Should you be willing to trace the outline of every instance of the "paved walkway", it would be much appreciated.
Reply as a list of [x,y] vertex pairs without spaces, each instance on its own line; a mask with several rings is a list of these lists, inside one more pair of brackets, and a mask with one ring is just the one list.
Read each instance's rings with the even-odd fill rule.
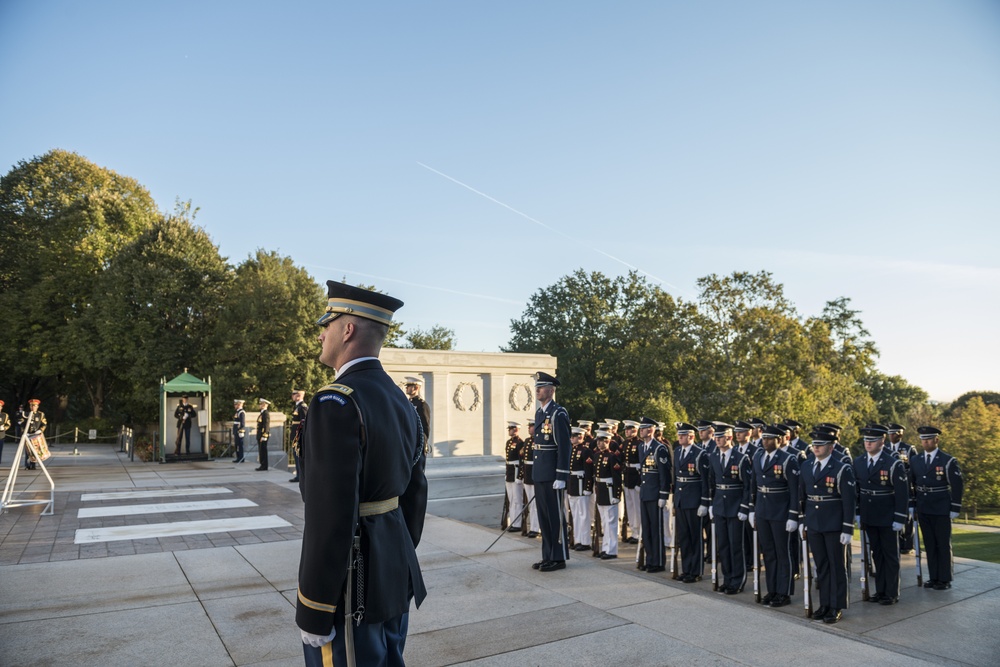
[[[108,446],[88,445],[75,457],[57,447],[49,467],[57,485],[55,516],[41,517],[38,507],[12,508],[0,518],[0,665],[168,666],[302,665],[293,607],[302,521],[301,502],[285,471],[254,473],[251,467],[219,462],[162,465],[129,462]],[[529,569],[539,552],[539,540],[505,536],[489,553],[483,553],[497,532],[451,520],[429,516],[419,553],[430,595],[421,609],[412,613],[406,657],[410,665],[766,665],[800,664],[995,665],[1000,646],[996,620],[1000,615],[1000,565],[957,559],[955,585],[947,592],[916,588],[912,557],[904,558],[902,601],[892,607],[856,602],[835,627],[805,620],[798,594],[794,606],[773,610],[754,605],[751,592],[731,597],[712,593],[710,581],[687,585],[634,570],[634,547],[623,548],[617,562],[574,557],[566,570],[545,574]],[[239,529],[240,521],[273,521],[274,516],[287,526]],[[92,541],[102,530],[124,531],[105,541]],[[22,473],[19,486],[32,481]]]

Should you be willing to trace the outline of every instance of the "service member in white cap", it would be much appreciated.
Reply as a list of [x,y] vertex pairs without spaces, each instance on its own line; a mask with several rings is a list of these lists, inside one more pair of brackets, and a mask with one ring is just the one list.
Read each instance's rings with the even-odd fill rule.
[[268,471],[269,465],[267,446],[270,430],[270,415],[269,411],[270,401],[261,397],[259,400],[259,413],[256,424],[256,435],[258,447],[258,461],[259,465],[256,471]]
[[520,424],[516,421],[509,421],[507,426],[508,438],[505,445],[505,484],[508,507],[508,532],[521,532],[524,506],[524,490],[523,475],[520,469],[522,463],[524,444],[518,433]]
[[234,402],[235,413],[232,428],[235,450],[234,463],[244,463],[244,439],[246,427],[246,416],[244,408],[245,401],[241,399],[235,399]]
[[422,378],[415,376],[407,376],[404,378],[405,384],[405,393],[416,410],[421,422],[421,428],[424,434],[425,441],[429,441],[430,429],[429,431],[430,417],[430,411],[429,406],[425,400],[420,396],[420,389],[423,384]]
[[598,450],[595,455],[595,496],[602,527],[602,541],[599,556],[602,560],[616,559],[618,552],[618,524],[619,514],[618,510],[622,489],[622,467],[619,457],[608,448],[612,434],[607,431],[600,430],[595,434]]
[[639,457],[639,449],[642,443],[637,434],[638,421],[630,420],[625,420],[625,443],[620,453],[621,463],[623,467],[623,494],[625,502],[619,505],[624,510],[631,535],[626,538],[623,529],[622,538],[630,544],[638,544],[641,527],[639,492],[641,463]]
[[572,427],[571,432],[572,447],[570,459],[570,475],[568,479],[568,500],[572,521],[575,544],[570,546],[573,550],[582,551],[590,549],[589,536],[593,517],[592,506],[593,470],[593,452],[584,440],[585,430],[579,427]]

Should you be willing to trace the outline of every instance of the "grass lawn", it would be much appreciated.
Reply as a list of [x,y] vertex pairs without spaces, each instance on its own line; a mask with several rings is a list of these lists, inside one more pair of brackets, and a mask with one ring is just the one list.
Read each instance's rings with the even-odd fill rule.
[[954,556],[992,562],[1000,564],[1000,533],[965,530],[956,525],[953,529],[952,542]]
[[995,510],[991,509],[992,510],[979,512],[975,519],[966,519],[964,512],[955,522],[956,524],[967,523],[973,525],[983,525],[987,526],[1000,527],[1000,513]]

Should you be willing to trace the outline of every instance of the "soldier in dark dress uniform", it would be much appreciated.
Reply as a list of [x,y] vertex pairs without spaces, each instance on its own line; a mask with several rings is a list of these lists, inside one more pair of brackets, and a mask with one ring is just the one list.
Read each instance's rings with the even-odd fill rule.
[[256,424],[256,435],[258,446],[258,461],[259,465],[256,471],[267,471],[269,466],[267,447],[270,430],[269,400],[260,397],[259,402],[259,413]]
[[298,476],[302,431],[308,410],[308,407],[304,400],[305,391],[293,388],[291,395],[291,400],[293,404],[293,409],[291,417],[291,441],[290,448],[293,455],[293,459],[295,467],[295,474],[293,478],[288,481],[293,484],[299,481],[299,474]]
[[3,412],[4,401],[0,400],[0,461],[2,461],[2,453],[7,430],[9,430],[11,423],[9,416],[6,412]]
[[[734,435],[736,442],[734,447],[734,451],[746,456],[752,470],[752,463],[754,455],[758,448],[752,441],[752,434],[754,427],[748,420],[742,420],[735,423],[734,428]],[[757,556],[753,552],[753,546],[752,531],[747,523],[744,532],[744,549],[745,567],[748,572],[753,568],[753,559]]]
[[639,491],[641,462],[639,456],[639,449],[642,442],[637,435],[637,429],[638,423],[633,420],[625,420],[625,444],[619,456],[623,465],[623,486],[624,506],[628,521],[628,527],[632,534],[624,540],[631,544],[638,544],[641,527]]
[[847,556],[846,547],[851,543],[856,505],[856,488],[853,467],[831,455],[833,442],[821,432],[813,432],[811,446],[815,460],[801,469],[799,492],[804,510],[803,521],[810,550],[815,561],[820,605],[812,613],[812,618],[831,624],[839,621],[848,605]]
[[[22,432],[27,428],[28,435],[39,433],[44,433],[47,426],[47,419],[44,414],[39,410],[40,400],[32,398],[28,402],[29,409],[27,413],[22,411],[18,421]],[[35,469],[37,465],[35,458],[32,452],[31,446],[25,448],[25,469]],[[29,417],[30,415],[30,427],[27,426]],[[12,468],[16,465],[15,461],[12,465]]]
[[244,463],[244,439],[246,431],[246,414],[244,408],[245,401],[235,398],[234,403],[235,412],[232,427],[235,451],[234,459],[234,463]]
[[910,458],[910,483],[914,493],[910,501],[910,513],[915,512],[922,539],[922,545],[927,556],[929,580],[924,583],[924,587],[942,590],[950,588],[953,577],[953,570],[951,542],[952,520],[960,515],[964,484],[960,468],[956,459],[938,448],[940,430],[931,426],[922,426],[917,429],[923,452],[915,452]]
[[[694,423],[698,431],[698,435],[701,441],[697,444],[704,452],[707,456],[715,450],[716,444],[714,438],[715,421],[706,420],[699,420]],[[704,552],[704,562],[711,562],[712,556],[710,552],[711,538],[711,522],[707,513],[701,517],[702,532],[703,534],[702,544]]]
[[416,409],[421,422],[421,427],[426,442],[429,442],[430,431],[429,427],[430,423],[430,407],[420,395],[420,388],[424,382],[421,378],[414,376],[405,376],[405,392]]
[[524,508],[524,486],[521,468],[524,451],[524,442],[518,435],[519,423],[511,420],[508,424],[508,439],[505,444],[505,487],[507,496],[509,524],[508,532],[519,532],[522,528],[522,516]]
[[898,600],[900,587],[900,559],[898,534],[905,524],[909,499],[907,471],[901,461],[891,451],[884,447],[884,438],[886,430],[882,427],[875,425],[861,429],[866,453],[856,458],[853,465],[859,495],[857,522],[865,533],[875,567],[875,594],[869,596],[869,601],[889,605],[895,604]]
[[353,644],[357,665],[402,665],[411,600],[419,607],[426,593],[416,553],[422,532],[427,500],[423,435],[416,411],[386,372],[377,358],[394,312],[403,303],[391,296],[328,280],[328,307],[317,323],[322,326],[320,362],[337,371],[335,382],[315,393],[302,427],[299,478],[305,510],[295,620],[302,633],[306,665],[348,664],[346,653]]
[[177,434],[175,444],[175,455],[179,455],[183,436],[185,447],[185,453],[190,454],[190,436],[192,424],[196,416],[196,410],[188,402],[188,396],[183,396],[179,401],[174,413],[174,416],[177,421]]
[[526,519],[528,528],[526,536],[530,538],[536,538],[539,534],[538,530],[539,526],[536,502],[532,502],[535,496],[535,489],[533,477],[534,452],[533,448],[534,422],[528,421],[528,435],[524,442],[521,471],[520,472],[524,486],[525,498],[528,508]]
[[564,569],[569,555],[568,535],[565,511],[565,492],[569,471],[571,445],[570,440],[570,420],[567,410],[554,401],[555,390],[559,385],[558,379],[548,373],[538,372],[536,376],[536,398],[539,404],[535,417],[535,426],[533,439],[535,496],[542,539],[542,559],[532,565],[533,569],[546,572]]
[[789,438],[788,447],[799,453],[803,453],[809,449],[809,444],[800,438],[799,434],[803,424],[793,419],[787,419],[782,422],[789,430]]
[[665,561],[663,531],[663,514],[669,497],[671,480],[671,464],[669,450],[664,444],[652,437],[658,422],[647,417],[642,417],[639,423],[639,436],[642,440],[639,452],[641,464],[640,472],[641,476],[640,493],[641,538],[645,553],[645,562],[638,562],[638,568],[652,573],[665,571]]
[[761,551],[764,557],[767,593],[760,601],[774,608],[789,605],[794,591],[794,581],[791,574],[791,559],[788,545],[791,533],[797,531],[799,515],[799,462],[794,455],[777,447],[778,440],[784,436],[783,432],[774,426],[766,426],[762,432],[763,448],[757,451],[753,460],[753,477],[751,491],[751,511],[749,517],[751,527],[757,531]]
[[618,455],[611,451],[609,447],[612,434],[606,431],[598,431],[596,435],[598,450],[595,454],[594,477],[596,503],[602,527],[602,541],[599,557],[603,560],[616,559],[618,552],[618,531],[619,507],[622,490],[622,466]]
[[[888,441],[885,446],[887,450],[896,455],[903,465],[908,480],[909,478],[909,458],[915,452],[914,447],[903,440],[904,427],[896,423],[888,423],[887,427],[888,431]],[[898,533],[900,554],[908,554],[914,549],[913,538],[914,522],[908,515],[903,530]]]
[[[673,488],[673,506],[675,514],[675,539],[681,555],[681,582],[692,583],[701,579],[704,566],[703,517],[707,522],[709,499],[709,479],[710,471],[709,456],[701,446],[693,444],[689,425],[681,424],[677,429],[679,444],[674,451]],[[715,425],[708,421],[711,434]],[[700,433],[704,434],[705,429],[701,428]]]
[[733,427],[727,424],[717,424],[715,430],[716,449],[710,456],[709,494],[711,498],[710,518],[715,524],[718,559],[721,564],[720,591],[731,595],[741,592],[746,582],[746,561],[744,551],[744,537],[749,510],[752,468],[749,457],[732,448]]
[[573,526],[573,533],[576,544],[570,546],[575,551],[588,551],[591,547],[587,542],[593,520],[591,511],[594,474],[593,450],[584,441],[585,430],[575,426],[571,431],[570,475],[568,479],[568,497]]

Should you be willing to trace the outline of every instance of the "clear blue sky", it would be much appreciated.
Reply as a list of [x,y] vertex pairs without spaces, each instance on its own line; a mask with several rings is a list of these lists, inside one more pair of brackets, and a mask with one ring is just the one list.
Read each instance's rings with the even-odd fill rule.
[[[880,370],[902,375],[942,401],[974,388],[1000,390],[1000,219],[1000,3],[991,1],[681,2],[129,2],[1,0],[0,16],[0,170],[55,148],[69,149],[145,184],[164,210],[179,197],[201,207],[197,220],[234,264],[261,247],[287,254],[317,277],[372,283],[407,302],[399,317],[407,326],[454,328],[460,350],[497,350],[532,293],[578,268],[619,274],[636,265],[678,296],[694,298],[696,277],[739,270],[771,270],[804,316],[816,315],[830,298],[849,296],[881,349]],[[544,224],[538,224],[420,165],[460,181]]]

